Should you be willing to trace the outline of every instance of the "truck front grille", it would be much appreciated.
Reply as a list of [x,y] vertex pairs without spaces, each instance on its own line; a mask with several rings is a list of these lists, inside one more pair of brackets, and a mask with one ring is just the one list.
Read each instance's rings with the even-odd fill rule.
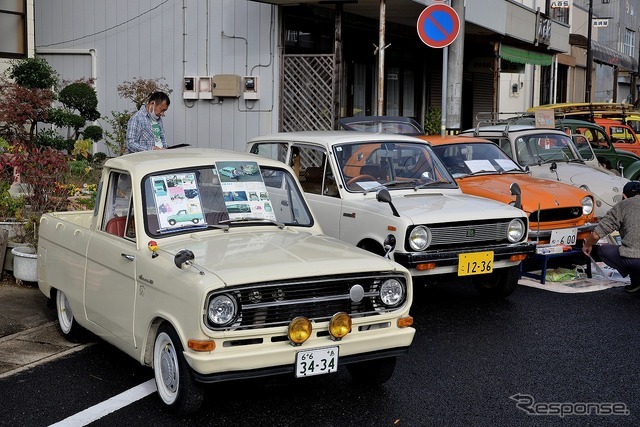
[[[208,297],[204,316],[206,325],[213,330],[240,330],[288,325],[295,317],[304,316],[315,322],[327,321],[338,312],[346,312],[354,318],[366,316],[375,316],[402,308],[405,302],[393,308],[386,308],[381,302],[379,296],[380,285],[386,280],[393,278],[401,282],[406,290],[406,283],[404,276],[390,273],[362,275],[327,276],[308,278],[293,281],[256,283],[238,287],[229,288],[213,293]],[[219,294],[227,294],[237,300],[239,315],[232,325],[218,327],[210,323],[206,314],[209,300]],[[364,297],[360,300],[351,296],[358,294],[359,286],[364,292]]]

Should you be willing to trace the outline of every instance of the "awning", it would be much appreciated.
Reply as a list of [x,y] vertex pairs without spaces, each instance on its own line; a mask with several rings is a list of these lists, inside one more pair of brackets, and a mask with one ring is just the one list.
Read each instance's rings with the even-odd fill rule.
[[553,56],[550,54],[522,49],[507,45],[501,44],[500,51],[500,57],[509,61],[522,64],[530,64],[535,65],[548,66],[552,64]]
[[602,44],[592,41],[592,47],[593,59],[594,61],[617,67],[621,69],[632,71],[637,71],[638,66],[636,59]]
[[[622,70],[634,72],[638,72],[638,62],[635,58],[592,40],[591,44],[594,63],[595,62],[617,67]],[[587,38],[579,34],[570,34],[570,44],[576,46],[586,49],[587,45]]]

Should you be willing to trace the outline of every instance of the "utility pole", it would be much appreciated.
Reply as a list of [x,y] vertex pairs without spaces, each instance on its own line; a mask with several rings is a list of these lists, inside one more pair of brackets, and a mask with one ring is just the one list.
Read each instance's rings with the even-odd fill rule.
[[384,115],[384,99],[385,59],[384,51],[386,47],[385,44],[386,18],[386,7],[385,0],[380,0],[379,30],[379,43],[377,48],[378,60],[378,83],[377,106],[377,110],[376,115]]
[[592,76],[593,53],[592,52],[592,37],[593,15],[593,0],[589,0],[588,19],[587,44],[586,72],[586,74],[585,102],[591,102]]

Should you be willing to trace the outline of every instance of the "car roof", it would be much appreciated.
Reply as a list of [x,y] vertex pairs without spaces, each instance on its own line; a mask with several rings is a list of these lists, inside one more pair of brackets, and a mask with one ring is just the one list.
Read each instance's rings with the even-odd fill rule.
[[248,144],[259,142],[272,142],[275,140],[288,143],[301,142],[314,143],[319,145],[330,146],[343,143],[387,141],[427,143],[415,137],[397,134],[349,131],[301,131],[299,132],[282,132],[256,137],[250,140]]
[[543,132],[561,134],[567,135],[564,131],[554,128],[541,128],[526,124],[505,124],[486,126],[473,129],[469,129],[462,132],[464,135],[473,134],[480,137],[484,133],[499,133],[504,135],[505,132],[509,134],[517,132]]
[[493,142],[487,139],[482,138],[474,136],[466,135],[447,135],[443,136],[439,135],[426,135],[418,137],[434,145],[456,144],[471,143],[483,143],[494,144]]
[[227,161],[256,162],[261,165],[279,167],[284,166],[281,162],[253,154],[228,150],[190,147],[186,148],[147,151],[128,154],[110,159],[105,162],[105,167],[126,170],[133,172],[137,175],[144,175],[164,170],[206,166],[211,167],[216,161]]

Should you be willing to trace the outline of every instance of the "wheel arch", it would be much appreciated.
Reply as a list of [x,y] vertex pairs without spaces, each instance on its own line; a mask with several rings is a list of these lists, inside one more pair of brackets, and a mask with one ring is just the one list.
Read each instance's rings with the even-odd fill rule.
[[360,240],[356,246],[360,248],[381,256],[385,254],[383,245],[379,242],[373,238],[365,238]]

